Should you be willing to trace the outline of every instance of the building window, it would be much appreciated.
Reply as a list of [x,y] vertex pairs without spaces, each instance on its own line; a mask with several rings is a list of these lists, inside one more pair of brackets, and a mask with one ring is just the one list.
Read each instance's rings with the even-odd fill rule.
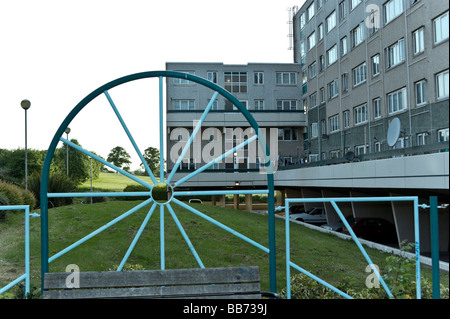
[[312,32],[310,36],[308,38],[308,51],[312,49],[315,46],[316,42],[315,32],[316,31]]
[[352,10],[361,3],[362,0],[349,0],[351,1],[351,5],[350,10]]
[[309,77],[310,79],[314,78],[317,74],[316,66],[316,62],[314,62],[308,67],[309,73]]
[[353,86],[357,86],[366,81],[366,64],[365,62],[363,63],[354,69],[353,70]]
[[217,82],[218,80],[218,73],[215,71],[210,71],[208,72],[207,73],[207,80],[214,83],[219,83]]
[[325,136],[327,132],[326,125],[326,120],[321,120],[321,124],[320,122],[321,127],[321,131],[322,137],[324,134]]
[[392,93],[388,94],[388,110],[389,114],[391,114],[399,112],[405,110],[407,107],[407,93],[406,88],[402,88],[402,89],[396,91]]
[[255,100],[255,110],[264,110],[265,106],[264,108],[264,100]]
[[347,8],[346,1],[348,0],[345,0],[339,3],[339,21],[340,21],[344,20],[347,14]]
[[327,34],[329,32],[336,27],[336,13],[334,10],[326,19],[327,30]]
[[343,92],[347,92],[348,90],[348,73],[344,73],[341,75],[342,91]]
[[264,73],[262,72],[255,72],[254,75],[254,84],[259,85],[263,85],[264,83]]
[[330,117],[329,121],[330,123],[330,133],[336,132],[340,130],[339,121],[339,115],[335,115],[335,116]]
[[354,108],[354,124],[356,125],[361,124],[367,122],[367,104],[364,104],[360,106]]
[[387,24],[398,16],[403,12],[403,0],[391,0],[384,4],[384,15],[385,19],[384,20],[385,24]]
[[386,66],[387,68],[391,68],[399,64],[405,60],[405,54],[404,39],[402,38],[397,42],[386,49]]
[[447,12],[437,18],[433,21],[434,31],[434,43],[437,44],[449,38],[449,13],[447,10]]
[[328,86],[328,98],[331,99],[337,96],[338,96],[338,81],[336,78],[335,80],[329,83]]
[[349,128],[350,126],[350,111],[344,111],[343,114],[343,120],[344,128]]
[[225,89],[230,92],[233,93],[247,93],[247,72],[225,72],[224,75]]
[[323,23],[321,23],[320,25],[319,23],[318,30],[318,41],[322,40],[324,35],[323,27]]
[[371,10],[371,12],[368,18],[367,18],[369,21],[368,29],[369,33],[369,35],[372,35],[379,30],[380,25],[379,21],[380,17],[379,11],[377,10]]
[[323,5],[323,0],[317,0],[317,9],[320,9]]
[[194,110],[195,108],[195,101],[193,100],[173,100],[173,109],[176,110]]
[[437,97],[439,99],[448,98],[449,96],[449,69],[445,71],[440,73],[436,75],[436,79]]
[[351,43],[353,49],[355,47],[364,41],[365,37],[365,27],[364,22],[361,22],[360,24],[351,31]]
[[305,12],[301,15],[300,20],[300,30],[302,30],[306,24],[306,12]]
[[417,106],[422,105],[426,103],[426,81],[424,80],[422,80],[415,83],[415,94],[416,104]]
[[413,50],[414,54],[418,54],[424,51],[424,29],[423,27],[413,32]]
[[315,122],[311,124],[311,138],[315,138],[318,137],[318,124],[319,123]]
[[325,68],[325,59],[323,55],[322,54],[319,58],[319,72],[322,72]]
[[358,145],[356,146],[355,147],[355,154],[357,155],[361,155],[366,153],[366,145]]
[[438,130],[438,142],[450,141],[449,140],[449,128],[444,129]]
[[315,12],[314,1],[308,8],[307,10],[308,14],[308,21],[310,21],[315,14]]
[[328,65],[330,65],[336,62],[338,57],[337,50],[337,45],[335,45],[327,51]]
[[347,40],[347,36],[343,37],[340,41],[341,52],[341,56],[345,56],[343,55],[347,54],[348,50]]
[[421,133],[417,134],[417,145],[426,145],[427,143],[428,137],[428,133],[424,132],[426,133]]
[[380,71],[380,55],[376,54],[378,55],[373,56],[372,59],[372,76],[376,76],[379,75]]
[[320,103],[324,103],[325,101],[325,90],[323,86],[321,89],[320,87]]
[[296,85],[297,83],[297,77],[295,72],[277,72],[276,75],[276,84],[279,85]]
[[317,94],[315,91],[314,93],[310,95],[309,100],[310,98],[310,108],[313,108],[317,106]]
[[278,129],[278,140],[283,141],[297,141],[298,139],[298,133],[296,128],[282,128]]
[[[219,101],[215,100],[212,105],[211,110],[218,110],[218,102]],[[208,100],[208,104],[209,104],[211,100],[209,98]]]
[[[195,83],[188,80],[180,78],[174,78],[173,80],[174,82],[172,83],[179,85],[179,84],[183,84],[190,85],[188,84],[193,84]],[[195,72],[193,71],[178,71],[180,72],[189,74],[194,75],[195,75]]]
[[297,100],[278,100],[277,103],[277,110],[282,110],[286,111],[293,110],[297,110]]
[[377,98],[373,99],[373,111],[374,119],[382,118],[381,117],[381,100],[380,98]]

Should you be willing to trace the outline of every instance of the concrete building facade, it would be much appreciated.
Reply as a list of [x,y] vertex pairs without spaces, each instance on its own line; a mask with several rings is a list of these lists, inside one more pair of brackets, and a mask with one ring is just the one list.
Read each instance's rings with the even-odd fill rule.
[[[309,157],[311,161],[343,157],[348,151],[358,155],[385,151],[394,148],[402,148],[448,141],[449,127],[448,121],[449,107],[448,80],[449,76],[448,25],[449,5],[448,1],[406,0],[374,0],[370,1],[354,0],[307,0],[294,17],[294,60],[302,66],[303,101],[307,109]],[[402,133],[395,146],[390,147],[387,142],[387,133],[391,120],[396,117],[400,119]]]

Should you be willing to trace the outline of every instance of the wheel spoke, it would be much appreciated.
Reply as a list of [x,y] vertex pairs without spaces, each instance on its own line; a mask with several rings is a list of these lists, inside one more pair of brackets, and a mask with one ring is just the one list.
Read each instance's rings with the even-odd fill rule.
[[204,214],[197,210],[182,202],[175,198],[171,200],[178,205],[199,216],[212,223],[226,231],[243,240],[262,250],[267,253],[269,253],[269,249],[252,240],[236,231],[221,223]]
[[165,244],[164,225],[164,205],[160,205],[160,254],[161,266],[161,270],[164,270],[165,268]]
[[123,170],[108,162],[96,155],[86,150],[62,137],[60,137],[60,141],[67,144],[77,150],[87,155],[109,167],[133,180],[138,183],[150,189],[154,187],[138,178]]
[[91,192],[93,193],[88,192],[68,193],[49,193],[47,194],[48,198],[67,197],[120,197],[127,196],[131,197],[142,196],[151,196],[151,192],[150,191],[148,192]]
[[194,139],[201,127],[207,115],[211,109],[219,93],[215,92],[209,103],[203,113],[201,117],[191,135],[189,140],[186,145],[185,145],[172,170],[170,174],[167,179],[167,181],[168,185],[171,181],[185,155],[189,149]]
[[135,246],[152,215],[157,205],[155,202],[154,202],[143,222],[141,226],[131,244],[128,250],[118,268],[117,271],[122,271],[123,267],[128,259]]
[[167,207],[171,215],[180,231],[188,246],[196,260],[200,268],[205,268],[205,267],[194,247],[188,236],[185,231],[176,215],[169,203]]
[[164,182],[164,131],[163,133],[164,125],[164,120],[163,115],[164,117],[163,108],[163,78],[161,75],[159,78],[159,112],[160,118],[159,116],[160,122],[160,182]]
[[156,179],[153,173],[149,167],[147,162],[143,156],[143,155],[139,149],[132,136],[124,121],[110,95],[108,91],[104,91],[104,93],[107,98],[117,117],[126,133],[134,148],[136,152],[140,158],[146,170],[155,185],[157,183]]
[[256,134],[242,143],[238,145],[232,149],[226,152],[212,161],[206,164],[197,170],[186,176],[181,179],[174,184],[175,187],[179,185],[193,177],[207,169],[213,165],[220,162],[221,161],[228,156],[229,156],[235,152],[236,150],[240,149],[258,138],[258,137]]

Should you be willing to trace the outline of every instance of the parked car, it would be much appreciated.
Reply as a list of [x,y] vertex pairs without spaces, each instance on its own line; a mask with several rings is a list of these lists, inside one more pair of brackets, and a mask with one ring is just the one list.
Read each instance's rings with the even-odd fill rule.
[[[342,232],[344,228],[344,224],[340,219],[339,221],[332,223],[322,225],[321,227],[326,229],[331,230],[338,232]],[[353,216],[347,216],[346,219],[349,225],[351,226],[354,224],[355,220]]]
[[304,213],[302,213],[290,214],[289,218],[295,220],[313,224],[317,224],[319,225],[327,223],[326,214],[324,208],[320,207],[315,207]]
[[[379,243],[391,243],[397,241],[397,236],[395,226],[387,220],[380,218],[357,218],[354,224],[351,226],[353,231],[358,238],[364,239],[372,241]],[[343,231],[348,233],[348,230],[344,227]]]

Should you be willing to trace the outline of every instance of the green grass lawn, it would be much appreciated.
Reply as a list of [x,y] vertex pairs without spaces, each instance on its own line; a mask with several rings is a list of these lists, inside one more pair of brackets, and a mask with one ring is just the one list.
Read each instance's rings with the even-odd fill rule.
[[[93,188],[97,190],[110,191],[122,191],[128,185],[138,185],[138,183],[131,179],[125,176],[120,174],[112,173],[101,172],[99,178],[93,180]],[[86,191],[90,190],[90,179],[84,183],[80,185],[80,189]],[[140,179],[150,184],[154,184],[149,176],[136,176]],[[159,177],[157,179],[159,182]]]
[[[291,251],[292,261],[321,278],[333,284],[349,277],[358,288],[363,288],[367,274],[365,271],[367,263],[353,242],[340,239],[328,234],[320,233],[297,224],[291,224]],[[269,290],[269,261],[266,253],[184,209],[173,204],[175,212],[203,262],[206,267],[246,266],[255,265],[260,266],[262,289]],[[81,271],[92,271],[109,270],[120,263],[150,207],[145,207],[49,264],[51,272],[65,271],[66,265],[77,264]],[[50,257],[53,255],[140,203],[140,201],[111,201],[97,204],[80,204],[49,209],[49,223]],[[23,213],[9,213],[9,222],[0,224],[0,287],[19,277],[24,271]],[[267,216],[225,208],[191,204],[197,209],[246,236],[267,247],[268,243]],[[146,269],[160,269],[160,243],[159,208],[154,213],[127,263],[141,265]],[[190,268],[198,266],[168,211],[166,209],[165,218],[166,268]],[[40,218],[33,218],[30,225],[32,286],[40,287]],[[284,220],[276,219],[277,257],[277,290],[281,291],[286,286],[285,269],[285,245]],[[387,255],[376,250],[366,249],[374,262],[383,270]],[[424,270],[425,275],[430,277],[430,270]],[[448,286],[448,273],[446,279]]]

